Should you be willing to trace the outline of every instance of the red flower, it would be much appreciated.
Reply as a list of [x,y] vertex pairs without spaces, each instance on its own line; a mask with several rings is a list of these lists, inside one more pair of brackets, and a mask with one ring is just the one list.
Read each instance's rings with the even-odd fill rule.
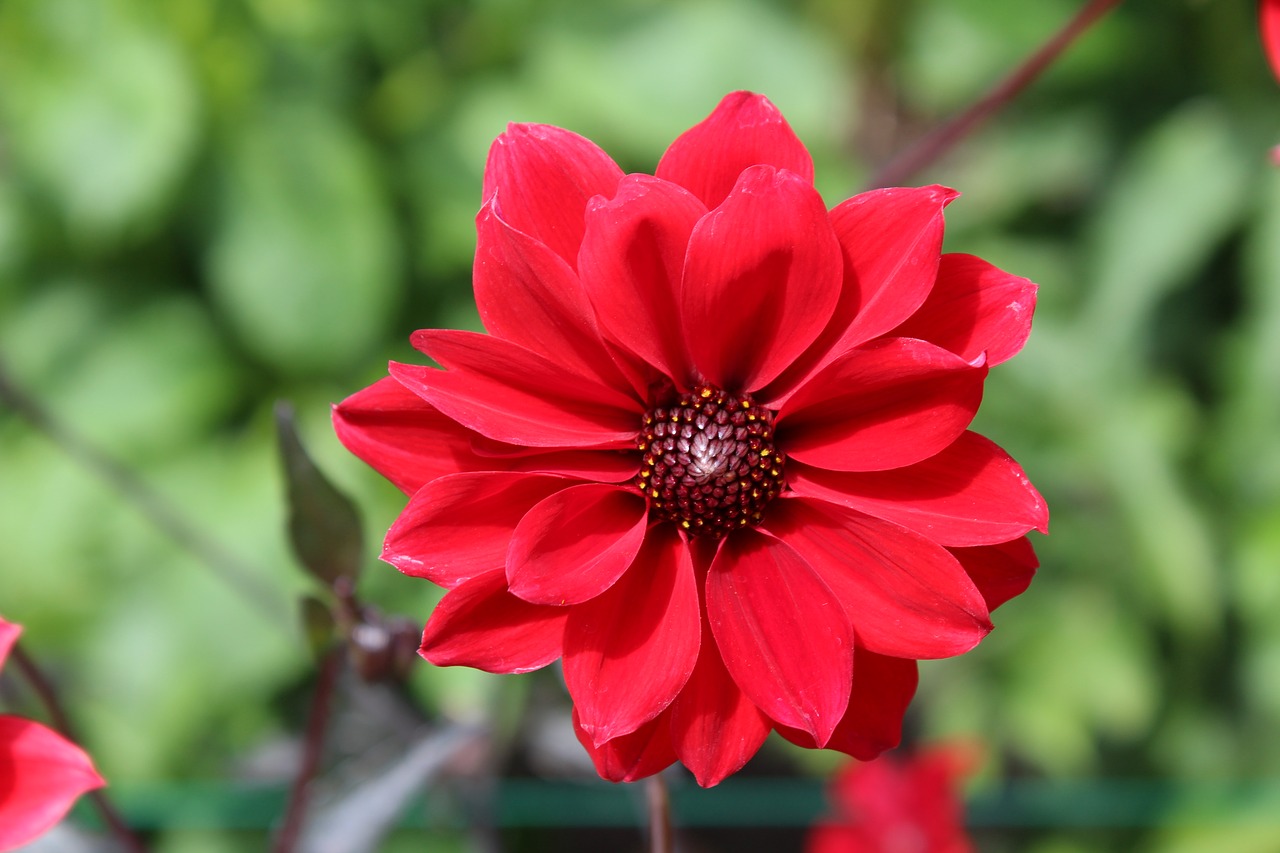
[[449,589],[426,626],[421,653],[429,662],[510,673],[534,670],[561,658],[579,736],[605,778],[632,781],[681,760],[704,786],[716,783],[746,763],[773,728],[805,747],[833,747],[867,759],[898,742],[902,714],[916,686],[916,661],[970,650],[990,629],[988,610],[1026,587],[1036,563],[1023,534],[1047,524],[1045,504],[1015,462],[992,442],[965,429],[979,405],[986,370],[1018,351],[1028,335],[1036,286],[969,255],[941,255],[942,210],[957,194],[945,188],[885,189],[856,196],[828,211],[812,185],[812,159],[771,102],[741,91],[670,145],[653,176],[624,173],[604,152],[582,137],[548,125],[513,125],[493,144],[486,171],[474,272],[476,303],[489,334],[433,330],[415,332],[412,343],[444,369],[392,363],[389,376],[335,407],[336,430],[346,446],[413,496],[385,539],[384,560]]
[[[94,768],[89,758],[81,749],[40,724],[14,716],[0,715],[0,850],[9,850],[30,842],[59,822],[80,795],[105,784]],[[21,628],[0,618],[0,668],[4,664],[11,648],[21,632]]]
[[1263,46],[1271,67],[1278,81],[1280,81],[1280,0],[1260,0],[1259,7],[1259,22]]
[[969,853],[974,850],[964,829],[963,804],[957,792],[958,781],[972,769],[975,757],[969,749],[949,745],[933,749],[901,762],[886,756],[870,762],[849,764],[834,780],[831,791],[837,818],[819,823],[810,834],[805,853]]

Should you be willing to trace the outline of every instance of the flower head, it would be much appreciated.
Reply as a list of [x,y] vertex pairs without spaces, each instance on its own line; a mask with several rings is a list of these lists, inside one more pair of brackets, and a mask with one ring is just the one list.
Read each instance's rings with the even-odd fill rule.
[[1280,82],[1280,0],[1259,0],[1259,21],[1261,36],[1265,53],[1275,76]]
[[[16,716],[0,715],[0,850],[8,850],[30,842],[59,822],[80,795],[104,784],[87,755],[78,747],[42,725]],[[0,618],[0,668],[4,663],[22,628]]]
[[974,849],[965,831],[963,803],[957,790],[960,780],[972,770],[975,757],[972,750],[956,745],[938,746],[901,761],[887,755],[867,763],[851,763],[835,779],[830,789],[836,816],[817,825],[810,834],[806,847],[807,853],[970,853]]
[[866,759],[898,743],[903,712],[916,687],[916,659],[956,655],[973,647],[990,629],[989,609],[1025,588],[1037,564],[1024,534],[1047,523],[1046,507],[1017,464],[995,444],[969,430],[988,369],[1019,351],[1029,332],[1036,287],[973,256],[941,253],[944,208],[957,194],[942,187],[873,190],[828,209],[813,186],[811,156],[767,98],[738,91],[669,147],[653,175],[625,174],[598,146],[568,131],[544,125],[512,125],[492,146],[486,170],[474,271],[476,303],[488,333],[419,330],[412,343],[442,367],[391,363],[390,375],[335,407],[335,427],[344,444],[412,496],[385,540],[384,560],[449,589],[426,626],[421,652],[432,663],[510,673],[534,670],[561,658],[578,734],[603,777],[631,781],[680,760],[707,786],[740,769],[773,729],[803,746],[836,748]]

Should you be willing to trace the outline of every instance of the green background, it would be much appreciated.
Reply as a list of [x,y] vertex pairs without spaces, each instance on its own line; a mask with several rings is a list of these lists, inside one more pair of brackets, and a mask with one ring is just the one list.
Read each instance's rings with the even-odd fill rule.
[[[227,556],[217,563],[159,530],[130,498],[11,407],[0,407],[0,613],[27,626],[24,644],[52,673],[113,792],[161,852],[261,850],[294,759],[315,669],[295,612],[311,584],[289,553],[271,406],[287,398],[316,461],[363,508],[368,562],[360,592],[385,612],[425,620],[435,593],[375,561],[378,543],[404,498],[342,450],[328,426],[329,405],[383,375],[388,358],[414,360],[406,336],[419,327],[478,327],[468,277],[487,145],[512,120],[561,124],[598,142],[628,170],[650,172],[667,143],[738,87],[767,93],[809,146],[829,205],[854,193],[895,151],[974,99],[1065,22],[1079,4],[1054,0],[572,2],[521,0],[0,0],[0,359],[16,383],[89,445],[117,460]],[[1280,851],[1280,174],[1266,154],[1280,139],[1280,93],[1261,56],[1252,2],[1132,0],[1090,31],[1039,83],[915,183],[944,182],[965,194],[948,209],[947,250],[974,253],[1042,285],[1034,332],[1024,354],[993,372],[976,427],[1014,453],[1050,502],[1052,535],[1035,540],[1044,565],[1029,592],[996,613],[997,630],[969,656],[926,664],[907,730],[913,743],[958,736],[984,745],[985,762],[967,790],[982,850]],[[541,822],[639,824],[635,793],[592,782],[569,730],[555,673],[512,679],[420,666],[402,696],[344,681],[332,770],[315,810],[333,809],[380,777],[423,720],[492,724],[494,746],[430,789],[387,849],[477,850],[498,839],[514,851],[641,844],[638,830],[600,840],[530,827]],[[716,824],[780,823],[759,849],[799,849],[803,823],[822,810],[821,781],[840,761],[771,742],[742,780],[706,795],[680,788],[676,799],[696,850],[749,849]],[[4,679],[6,707],[38,713],[14,678]],[[617,817],[596,819],[575,802],[611,796]],[[260,588],[247,594],[224,579],[231,561]],[[576,795],[528,781],[577,779]]]

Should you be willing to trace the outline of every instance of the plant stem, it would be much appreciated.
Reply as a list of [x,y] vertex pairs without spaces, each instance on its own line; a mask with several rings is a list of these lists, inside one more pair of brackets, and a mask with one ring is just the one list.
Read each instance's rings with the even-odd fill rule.
[[8,405],[34,429],[131,503],[156,527],[197,558],[240,595],[243,600],[277,625],[288,624],[286,612],[276,593],[260,581],[261,572],[242,561],[219,543],[204,535],[183,516],[172,508],[173,504],[120,462],[89,444],[16,383],[0,357],[0,401]]
[[877,172],[868,183],[868,189],[901,185],[921,170],[939,159],[1036,80],[1074,40],[1122,0],[1091,0],[1069,22],[1011,73],[971,106],[922,137]]
[[[17,668],[45,709],[55,730],[73,743],[79,743],[69,719],[53,686],[33,660],[27,655],[20,641],[11,648],[10,662]],[[128,826],[118,810],[103,789],[94,789],[86,794],[109,830],[123,848],[131,853],[146,853],[146,847]]]
[[656,774],[646,779],[646,791],[648,803],[650,838],[650,853],[672,853],[672,830],[670,816],[670,802],[667,787],[661,774]]
[[273,847],[274,853],[292,853],[301,831],[308,803],[310,785],[320,761],[327,731],[334,691],[345,651],[344,646],[329,651],[323,658],[312,699],[304,737],[303,755],[290,792],[284,820]]

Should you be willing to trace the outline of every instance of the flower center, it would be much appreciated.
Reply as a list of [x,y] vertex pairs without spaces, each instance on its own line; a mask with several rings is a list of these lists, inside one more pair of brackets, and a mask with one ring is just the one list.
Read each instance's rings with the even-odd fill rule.
[[709,534],[721,538],[731,530],[760,524],[763,508],[782,491],[785,458],[774,445],[773,412],[758,406],[748,394],[735,395],[705,384],[682,396],[672,407],[651,409],[644,417],[637,447],[645,454],[635,482],[648,499],[651,515],[675,522],[692,535]]

